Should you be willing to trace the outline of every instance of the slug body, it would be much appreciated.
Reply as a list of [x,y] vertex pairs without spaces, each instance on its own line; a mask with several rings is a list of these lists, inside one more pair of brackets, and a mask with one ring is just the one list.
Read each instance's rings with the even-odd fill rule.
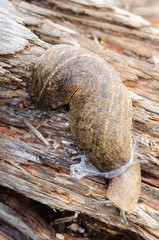
[[[131,157],[131,144],[132,104],[127,90],[119,78],[116,72],[104,59],[89,51],[78,47],[67,45],[59,45],[49,48],[39,59],[34,69],[33,78],[29,85],[29,92],[36,107],[46,110],[53,108],[54,109],[62,105],[69,104],[69,124],[73,134],[84,150],[89,157],[92,164],[98,169],[103,172],[111,171],[119,168],[128,162]],[[123,210],[130,210],[137,202],[140,192],[140,165],[138,164],[132,166],[123,174],[112,179],[107,190],[110,199],[119,207],[122,205]],[[125,206],[120,203],[124,201],[125,194],[122,195],[122,190],[131,189],[133,186],[133,194],[130,193],[130,202],[133,202],[132,207]],[[125,187],[132,181],[134,183],[129,187]],[[114,199],[121,197],[119,202]],[[119,189],[119,187],[121,196],[118,195]],[[132,200],[132,194],[134,200]]]

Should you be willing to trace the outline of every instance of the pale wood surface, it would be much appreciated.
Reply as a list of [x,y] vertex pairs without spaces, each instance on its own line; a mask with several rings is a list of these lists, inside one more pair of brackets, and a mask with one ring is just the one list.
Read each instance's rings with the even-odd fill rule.
[[[129,230],[138,234],[145,239],[159,239],[159,233],[159,104],[159,31],[151,26],[149,22],[140,17],[129,13],[115,5],[102,4],[102,1],[81,1],[62,1],[47,0],[44,5],[38,1],[25,2],[21,1],[0,1],[0,42],[0,72],[1,76],[0,89],[0,184],[47,205],[54,208],[80,212],[103,222],[112,228],[124,231]],[[53,111],[51,120],[38,129],[49,141],[50,148],[44,146],[31,132],[28,138],[29,130],[23,120],[27,120],[36,126],[42,123],[48,115],[33,108],[28,100],[27,87],[27,82],[31,75],[33,67],[39,56],[52,44],[60,43],[66,43],[84,47],[98,54],[104,58],[118,71],[119,75],[131,92],[134,107],[133,136],[137,142],[136,154],[141,158],[149,161],[142,165],[142,185],[141,200],[127,216],[129,226],[124,225],[117,209],[113,207],[107,207],[103,205],[88,205],[87,201],[100,200],[105,200],[105,180],[96,177],[84,178],[79,181],[71,178],[69,168],[73,162],[72,158],[81,152],[80,147],[73,137],[70,131],[67,116],[67,111],[63,108]]]

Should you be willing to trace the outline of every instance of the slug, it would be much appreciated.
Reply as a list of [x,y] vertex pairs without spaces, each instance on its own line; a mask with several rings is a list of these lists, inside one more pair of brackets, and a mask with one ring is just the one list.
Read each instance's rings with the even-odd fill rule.
[[[128,91],[118,76],[116,72],[104,59],[93,53],[85,49],[69,45],[62,44],[54,46],[47,50],[38,60],[34,68],[33,77],[29,83],[29,91],[31,98],[34,103],[35,107],[46,110],[55,109],[62,105],[69,104],[69,109],[68,116],[70,128],[73,134],[84,150],[93,165],[101,172],[108,172],[115,171],[128,164],[131,158],[135,159],[135,156],[132,156],[132,147],[131,143],[132,139],[131,129],[132,123],[132,105]],[[137,202],[140,194],[141,182],[140,163],[135,163],[129,166],[126,171],[121,174],[117,174],[114,178],[110,179],[106,194],[107,198],[111,200],[116,206],[124,211],[130,211]]]

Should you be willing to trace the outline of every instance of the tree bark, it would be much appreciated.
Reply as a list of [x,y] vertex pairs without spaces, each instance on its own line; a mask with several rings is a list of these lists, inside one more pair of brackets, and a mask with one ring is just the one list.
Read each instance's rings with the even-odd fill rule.
[[[80,0],[64,1],[49,0],[45,1],[12,1],[2,0],[0,10],[0,38],[1,42],[0,47],[1,58],[0,67],[1,80],[0,97],[0,184],[52,208],[72,211],[76,211],[90,217],[103,224],[103,230],[114,230],[118,233],[127,231],[136,233],[143,238],[155,240],[159,238],[159,122],[159,66],[159,31],[151,26],[149,22],[120,8],[113,3],[109,5],[103,1],[84,1]],[[106,59],[117,71],[121,79],[130,91],[134,107],[133,126],[133,137],[137,142],[136,153],[141,160],[148,160],[142,166],[142,188],[140,201],[127,216],[129,224],[125,225],[116,207],[101,205],[89,205],[88,202],[98,200],[104,200],[106,188],[105,180],[97,177],[88,177],[78,180],[71,178],[69,169],[70,165],[76,162],[72,157],[76,156],[82,152],[78,144],[70,132],[66,108],[61,108],[48,113],[37,110],[31,105],[27,91],[27,82],[31,78],[32,70],[38,58],[46,49],[52,45],[62,43],[72,44],[83,47],[92,51]],[[36,127],[41,124],[39,130],[49,142],[49,147],[34,136],[27,126],[26,120]],[[6,207],[1,205],[3,210],[7,211]]]

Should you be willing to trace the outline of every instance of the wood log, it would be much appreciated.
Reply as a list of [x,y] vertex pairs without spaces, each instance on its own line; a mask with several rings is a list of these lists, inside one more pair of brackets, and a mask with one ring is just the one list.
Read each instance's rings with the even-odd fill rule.
[[18,195],[19,198],[17,199],[17,195],[15,195],[11,192],[10,191],[6,191],[6,189],[3,189],[3,195],[1,191],[0,195],[1,199],[0,206],[1,213],[0,220],[1,225],[0,230],[0,235],[1,239],[5,239],[9,240],[14,238],[9,238],[13,235],[15,240],[16,239],[20,239],[24,240],[31,239],[41,240],[45,239],[52,240],[56,240],[56,233],[54,229],[49,226],[35,211],[35,206],[30,206],[31,201],[28,201],[26,197],[25,199],[23,196]]
[[[158,99],[159,89],[159,31],[151,26],[149,22],[118,7],[112,0],[109,4],[105,1],[85,0],[58,1],[54,0],[40,1],[16,1],[0,0],[0,17],[0,72],[1,78],[0,87],[0,184],[52,208],[78,212],[103,224],[103,230],[108,231],[136,233],[141,238],[155,240],[159,238],[159,140],[159,103]],[[52,45],[61,43],[71,44],[83,47],[92,51],[106,59],[117,71],[124,83],[130,91],[134,107],[133,126],[133,138],[137,141],[136,152],[140,160],[148,160],[142,166],[142,188],[140,201],[131,212],[127,214],[128,225],[123,224],[123,220],[115,207],[102,205],[91,205],[87,202],[98,200],[104,200],[106,187],[104,178],[88,177],[78,180],[71,178],[69,169],[70,165],[76,162],[72,157],[77,156],[82,150],[70,132],[66,108],[61,108],[48,113],[37,110],[31,105],[27,91],[27,82],[31,78],[32,70],[38,58],[46,49]],[[26,125],[26,120],[36,126],[41,125],[39,130],[49,143],[49,147],[35,137]]]

